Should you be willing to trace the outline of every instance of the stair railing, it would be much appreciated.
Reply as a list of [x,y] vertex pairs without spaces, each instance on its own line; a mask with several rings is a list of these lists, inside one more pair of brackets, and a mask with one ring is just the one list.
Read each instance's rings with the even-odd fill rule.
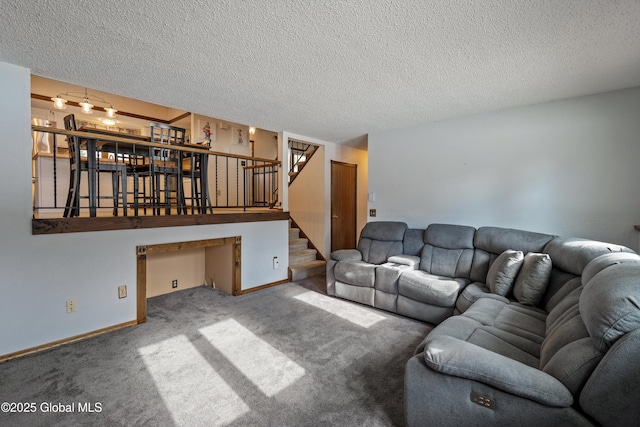
[[292,183],[317,150],[318,146],[308,143],[293,140],[289,140],[289,160],[288,182],[290,186]]

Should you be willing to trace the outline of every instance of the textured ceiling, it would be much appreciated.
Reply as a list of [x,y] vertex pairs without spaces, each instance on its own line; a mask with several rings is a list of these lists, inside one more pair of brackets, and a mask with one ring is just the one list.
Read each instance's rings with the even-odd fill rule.
[[0,60],[30,68],[31,73],[100,90],[275,131],[287,131],[339,143],[356,144],[367,133],[552,100],[636,86],[640,86],[640,0],[539,0],[510,0],[445,2],[440,0],[338,1],[263,0],[242,1],[114,0],[97,2],[73,0],[3,0],[0,4]]

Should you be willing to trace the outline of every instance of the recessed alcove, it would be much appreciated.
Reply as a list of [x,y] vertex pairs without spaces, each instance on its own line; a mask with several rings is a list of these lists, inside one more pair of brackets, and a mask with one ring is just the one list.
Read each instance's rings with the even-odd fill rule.
[[[232,295],[239,295],[241,288],[241,236],[141,246],[137,246],[137,323],[143,323],[146,319],[146,298],[205,284]],[[173,289],[172,284],[174,280],[178,280],[178,287]]]

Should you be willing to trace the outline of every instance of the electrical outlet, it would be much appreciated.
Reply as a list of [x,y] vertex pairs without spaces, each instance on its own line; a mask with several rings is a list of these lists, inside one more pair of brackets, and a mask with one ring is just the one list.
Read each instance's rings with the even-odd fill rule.
[[74,300],[67,300],[66,303],[66,312],[69,313],[76,312],[76,301]]
[[279,268],[279,261],[278,257],[273,257],[273,269],[275,269]]
[[126,285],[123,285],[118,287],[118,296],[120,299],[128,297],[127,296],[127,292]]
[[172,281],[172,288],[177,288],[178,286],[178,281],[179,280],[175,279],[173,280]]
[[370,209],[369,212],[369,216],[372,217],[376,217],[376,209]]

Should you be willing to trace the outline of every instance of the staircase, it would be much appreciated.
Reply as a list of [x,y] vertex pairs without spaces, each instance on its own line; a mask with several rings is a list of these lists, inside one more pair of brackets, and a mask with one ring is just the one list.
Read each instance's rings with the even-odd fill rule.
[[289,185],[291,185],[295,179],[318,149],[318,146],[292,141],[290,144],[291,162],[288,173],[289,179]]
[[289,238],[289,281],[295,281],[325,274],[326,265],[326,261],[322,259],[317,259],[322,256],[318,254],[317,250],[309,247],[310,243],[308,239],[301,234],[301,230],[293,226],[293,223],[290,219]]

